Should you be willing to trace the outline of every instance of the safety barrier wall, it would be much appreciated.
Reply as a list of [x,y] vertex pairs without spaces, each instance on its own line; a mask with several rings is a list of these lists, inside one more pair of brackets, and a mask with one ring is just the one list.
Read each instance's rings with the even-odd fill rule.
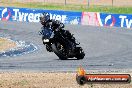
[[132,28],[132,14],[110,14],[106,13],[92,12],[75,12],[67,11],[51,10],[34,9],[22,8],[14,8],[10,7],[4,8],[6,7],[0,7],[0,20],[5,21],[18,21],[35,22],[39,22],[39,18],[41,13],[46,12],[48,12],[50,14],[50,18],[52,19],[59,20],[64,23],[67,24],[78,24],[85,25],[102,26],[110,26],[121,27]]
[[132,28],[132,14],[111,14],[105,13],[91,12],[83,12],[82,15],[81,23],[82,25],[86,25],[101,26],[110,26],[121,27]]
[[48,12],[50,14],[50,18],[52,19],[59,20],[66,24],[80,24],[81,22],[81,17],[82,13],[80,12],[74,12],[66,11],[50,10],[44,10],[40,9],[42,10],[36,9],[20,8],[13,8],[9,7],[5,8],[6,7],[0,7],[0,20],[5,21],[19,21],[34,22],[39,22],[40,13],[41,14],[45,12]]

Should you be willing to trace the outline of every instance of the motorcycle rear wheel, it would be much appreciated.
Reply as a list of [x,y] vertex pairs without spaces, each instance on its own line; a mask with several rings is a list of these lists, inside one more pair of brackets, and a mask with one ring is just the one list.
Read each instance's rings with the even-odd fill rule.
[[76,58],[79,60],[84,58],[85,54],[82,48],[81,47],[77,47],[77,52],[79,53],[76,54]]

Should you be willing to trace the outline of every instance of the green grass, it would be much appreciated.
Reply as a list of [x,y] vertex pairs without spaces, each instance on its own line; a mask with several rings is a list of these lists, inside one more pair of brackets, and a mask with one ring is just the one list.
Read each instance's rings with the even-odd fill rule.
[[44,9],[55,10],[60,10],[75,11],[81,11],[94,12],[98,12],[113,13],[120,13],[124,14],[122,13],[128,14],[132,14],[132,7],[119,7],[105,6],[89,6],[91,7],[80,5],[61,5],[63,4],[59,5],[57,4],[53,4],[45,3],[47,4],[43,3],[7,3],[9,7],[10,6],[17,7],[32,8]]

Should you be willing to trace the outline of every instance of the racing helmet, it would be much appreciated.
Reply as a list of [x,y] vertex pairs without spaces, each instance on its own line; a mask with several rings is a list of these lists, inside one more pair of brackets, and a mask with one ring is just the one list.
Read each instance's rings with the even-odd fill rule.
[[43,24],[49,21],[50,20],[50,16],[49,13],[44,13],[40,15],[40,20],[41,24]]

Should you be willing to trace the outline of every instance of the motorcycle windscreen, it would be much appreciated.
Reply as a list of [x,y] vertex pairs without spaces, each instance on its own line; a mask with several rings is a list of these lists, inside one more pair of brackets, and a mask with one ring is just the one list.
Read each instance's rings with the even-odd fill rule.
[[51,29],[46,28],[42,30],[42,33],[45,39],[49,39],[52,33],[52,29]]

